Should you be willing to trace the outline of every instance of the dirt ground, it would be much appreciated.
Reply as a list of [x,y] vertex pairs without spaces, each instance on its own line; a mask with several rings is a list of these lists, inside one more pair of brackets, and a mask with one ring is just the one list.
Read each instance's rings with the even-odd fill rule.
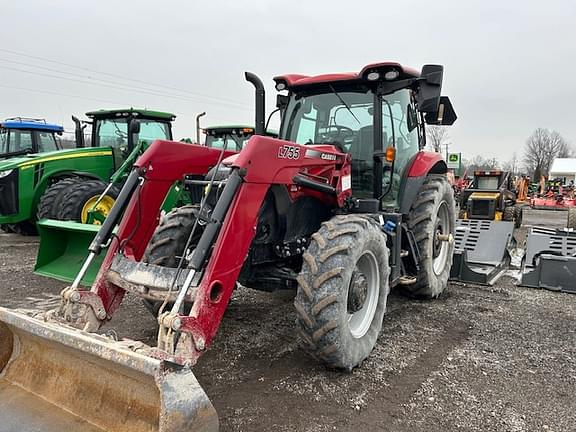
[[[236,291],[213,346],[195,368],[195,373],[220,414],[221,431],[433,431],[576,431],[576,295],[516,287],[512,278],[504,278],[492,287],[452,283],[439,299],[432,301],[414,301],[392,292],[379,343],[368,360],[350,374],[326,370],[300,349],[294,333],[293,295],[288,292],[269,294],[243,288]],[[0,233],[0,305],[14,308],[41,309],[56,306],[62,283],[32,274],[37,246],[36,239]],[[108,326],[120,335],[153,343],[156,332],[155,321],[136,298],[130,297]],[[562,212],[528,212],[523,222],[563,226]]]

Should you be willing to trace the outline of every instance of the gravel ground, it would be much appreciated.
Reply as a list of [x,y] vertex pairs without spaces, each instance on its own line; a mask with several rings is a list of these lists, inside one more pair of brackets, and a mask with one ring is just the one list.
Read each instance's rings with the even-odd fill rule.
[[[288,292],[269,294],[243,288],[236,291],[213,346],[195,367],[196,375],[219,412],[223,431],[433,431],[576,431],[576,295],[516,287],[512,278],[503,278],[493,288],[453,283],[440,298],[434,301],[413,301],[392,292],[379,343],[369,359],[350,374],[325,370],[300,349],[294,334],[293,294]],[[31,274],[38,245],[34,239],[0,233],[0,302],[3,306],[36,309],[57,305],[62,283]],[[120,335],[153,343],[156,335],[155,321],[134,297],[128,297],[121,310],[107,326]],[[562,226],[562,212],[527,212],[524,223]]]

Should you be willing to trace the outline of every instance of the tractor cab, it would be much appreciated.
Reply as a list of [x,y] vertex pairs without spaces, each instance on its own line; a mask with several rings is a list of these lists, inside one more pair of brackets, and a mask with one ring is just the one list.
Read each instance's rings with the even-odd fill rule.
[[99,110],[86,113],[91,121],[81,122],[75,118],[76,126],[76,139],[78,147],[84,147],[84,137],[83,130],[88,124],[92,126],[91,147],[111,147],[113,152],[115,167],[119,168],[136,146],[142,146],[145,150],[154,140],[172,140],[171,122],[176,118],[174,114],[162,112],[130,108],[131,109],[105,110]]
[[[255,133],[254,127],[245,125],[224,125],[222,126],[212,126],[204,128],[203,131],[206,136],[205,141],[205,146],[213,148],[223,149],[225,148],[230,151],[239,152],[244,146],[244,145]],[[277,137],[279,133],[269,130],[265,134],[271,137]]]
[[[457,118],[447,97],[439,97],[443,68],[435,66],[425,66],[422,73],[396,63],[386,62],[366,66],[360,73],[322,75],[311,77],[299,75],[286,75],[275,78],[277,91],[288,90],[288,96],[279,96],[279,106],[283,112],[280,139],[308,146],[331,146],[349,155],[352,161],[351,186],[355,198],[368,199],[377,207],[399,207],[401,184],[408,168],[425,145],[424,123],[451,125]],[[321,157],[330,157],[322,153]]]
[[62,149],[60,142],[55,135],[61,135],[64,129],[61,125],[47,123],[44,119],[34,119],[28,118],[16,117],[7,119],[0,123],[0,159],[4,159],[29,154],[43,153]]

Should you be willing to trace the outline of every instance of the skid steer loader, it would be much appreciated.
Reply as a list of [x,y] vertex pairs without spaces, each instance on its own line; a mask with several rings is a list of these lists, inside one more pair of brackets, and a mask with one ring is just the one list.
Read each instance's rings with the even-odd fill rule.
[[[444,67],[426,64],[420,72],[389,61],[367,65],[360,72],[314,76],[290,75],[275,77],[276,90],[289,92],[277,98],[282,116],[280,138],[264,137],[264,87],[253,73],[245,76],[256,88],[256,133],[238,154],[226,158],[223,150],[158,140],[137,160],[111,211],[92,243],[84,266],[72,284],[63,290],[60,309],[30,316],[0,307],[0,420],[19,425],[14,430],[55,430],[67,425],[74,430],[137,431],[217,431],[218,417],[191,370],[197,360],[210,347],[237,282],[258,289],[294,288],[297,331],[306,350],[329,367],[351,371],[371,353],[381,329],[390,288],[399,286],[417,298],[435,298],[446,288],[452,259],[455,219],[453,194],[446,178],[447,166],[439,154],[424,152],[425,124],[450,125],[457,119],[449,99],[440,95]],[[125,291],[173,305],[159,308],[157,347],[127,340],[118,341],[93,334],[120,307]],[[162,217],[159,208],[174,181],[185,178],[189,188],[206,188],[201,204],[179,208]],[[94,257],[106,249],[106,254],[91,290],[79,289],[82,274]]]

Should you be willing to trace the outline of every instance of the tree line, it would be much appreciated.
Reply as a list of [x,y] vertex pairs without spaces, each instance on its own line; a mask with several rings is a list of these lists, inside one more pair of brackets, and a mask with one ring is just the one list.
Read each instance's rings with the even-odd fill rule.
[[[508,161],[501,161],[496,158],[485,158],[479,155],[468,158],[462,160],[462,169],[470,175],[476,170],[484,170],[501,169],[511,172],[516,175],[528,175],[535,181],[539,180],[541,176],[548,176],[554,159],[576,157],[576,152],[574,148],[561,134],[556,131],[538,127],[528,138],[524,145],[523,152],[519,157],[516,151]],[[444,153],[451,143],[446,129],[438,126],[428,126],[427,131],[427,141],[429,150]]]

